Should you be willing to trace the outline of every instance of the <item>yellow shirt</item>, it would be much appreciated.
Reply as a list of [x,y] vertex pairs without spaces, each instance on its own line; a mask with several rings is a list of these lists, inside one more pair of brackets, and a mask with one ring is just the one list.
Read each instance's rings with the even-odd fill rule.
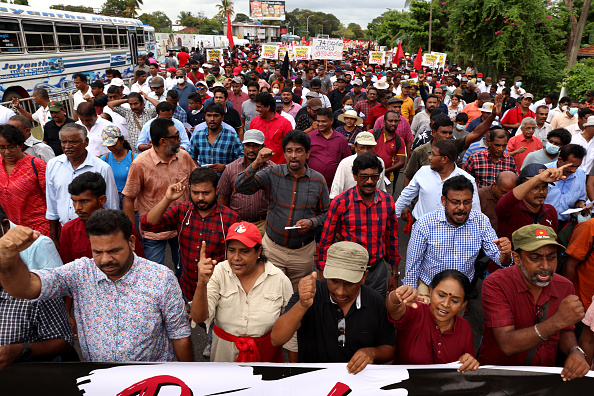
[[[415,115],[414,105],[413,100],[409,97],[407,97],[407,99],[403,101],[403,103],[401,109],[401,115],[408,119],[409,123],[412,124],[413,119]],[[402,99],[402,95],[397,95],[396,97],[400,99]]]

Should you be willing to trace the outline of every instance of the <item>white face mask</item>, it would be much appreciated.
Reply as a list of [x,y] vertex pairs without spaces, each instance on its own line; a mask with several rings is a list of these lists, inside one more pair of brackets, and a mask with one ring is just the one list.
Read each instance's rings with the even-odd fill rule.
[[279,88],[273,88],[272,91],[275,95],[279,93],[280,89],[279,91]]
[[177,83],[179,84],[183,84],[185,81],[186,80],[182,77],[177,77],[176,80],[177,78]]
[[505,86],[505,81],[500,81],[499,84],[501,86]]

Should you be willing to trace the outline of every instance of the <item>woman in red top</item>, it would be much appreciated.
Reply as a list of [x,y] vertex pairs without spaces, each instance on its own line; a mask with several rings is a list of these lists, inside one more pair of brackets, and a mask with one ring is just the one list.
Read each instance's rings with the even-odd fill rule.
[[0,203],[7,214],[10,221],[17,225],[23,225],[38,231],[49,237],[49,221],[45,218],[46,210],[46,184],[45,179],[46,165],[44,161],[23,152],[25,138],[21,130],[11,124],[0,125]]
[[458,361],[462,363],[459,372],[478,369],[479,363],[474,357],[476,353],[473,344],[473,336],[470,324],[464,319],[457,316],[458,312],[465,309],[471,288],[470,282],[466,276],[457,270],[445,270],[434,276],[430,286],[430,303],[419,298],[415,289],[406,285],[400,287],[389,294],[386,300],[389,320],[393,322],[398,332],[395,362],[399,364],[415,365],[422,364],[444,364]]

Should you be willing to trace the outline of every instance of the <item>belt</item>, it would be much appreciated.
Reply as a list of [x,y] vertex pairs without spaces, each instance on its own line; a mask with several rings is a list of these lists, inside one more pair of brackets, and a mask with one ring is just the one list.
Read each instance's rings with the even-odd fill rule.
[[[289,246],[283,246],[285,247],[289,249],[294,250],[299,249],[309,244],[313,241],[314,241],[314,239],[313,237],[309,239],[300,244]],[[284,245],[280,245],[282,246]]]
[[267,215],[265,214],[257,218],[248,220],[243,220],[252,223],[258,222],[266,219],[267,217]]
[[373,264],[375,265],[369,265],[367,266],[367,270],[370,272],[374,271],[378,266],[384,262],[384,258],[380,258],[382,259],[376,260],[377,261]]

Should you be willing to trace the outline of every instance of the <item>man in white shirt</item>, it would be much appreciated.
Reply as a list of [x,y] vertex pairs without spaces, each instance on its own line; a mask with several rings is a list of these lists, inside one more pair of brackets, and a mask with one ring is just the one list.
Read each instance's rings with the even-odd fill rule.
[[9,119],[7,123],[16,127],[23,132],[25,139],[23,150],[26,153],[42,159],[46,162],[55,157],[55,153],[51,147],[39,140],[33,137],[31,133],[32,125],[31,121],[26,117],[22,115],[15,115]]
[[584,125],[587,121],[589,117],[594,114],[594,111],[593,111],[586,107],[578,112],[578,122],[569,126],[565,128],[570,132],[572,136],[583,133],[585,128]]
[[0,125],[7,124],[9,119],[16,114],[15,113],[15,112],[5,106],[0,106]]
[[322,86],[321,82],[318,78],[314,78],[311,82],[310,87],[310,91],[306,96],[306,97],[311,96],[314,92],[318,94],[317,98],[318,97],[321,100],[323,108],[331,108],[331,103],[328,97],[321,90]]
[[83,126],[87,129],[88,145],[87,150],[89,154],[97,157],[109,153],[108,148],[101,145],[103,141],[102,136],[103,129],[108,126],[114,124],[102,118],[97,116],[93,103],[85,102],[78,106],[77,111],[79,118],[78,124]]
[[481,212],[480,201],[478,195],[478,191],[474,177],[456,166],[455,162],[458,154],[454,143],[449,139],[443,139],[435,143],[429,156],[430,164],[421,167],[415,174],[411,181],[402,191],[395,205],[397,217],[404,217],[411,212],[410,203],[418,196],[418,201],[411,213],[415,219],[419,219],[424,215],[437,209],[442,206],[441,200],[443,183],[448,179],[456,176],[463,175],[471,181],[474,188],[472,203],[472,209]]
[[544,105],[548,107],[549,111],[552,110],[553,104],[558,98],[557,94],[551,93],[544,98],[540,100],[537,101],[531,105],[530,106],[530,110],[536,113],[536,109],[540,106]]
[[291,124],[293,129],[295,129],[296,125],[294,117],[288,113],[284,111],[284,104],[281,97],[277,96],[276,98],[275,96],[276,108],[276,113],[280,115],[287,119]]
[[[376,145],[377,144],[373,135],[369,132],[359,132],[356,137],[354,145],[355,149],[355,154],[351,156],[344,158],[339,164],[334,177],[329,195],[331,200],[343,192],[355,186],[356,182],[353,176],[352,167],[357,155],[369,152],[373,153]],[[382,165],[382,171],[379,179],[377,183],[377,188],[382,191],[386,191],[385,180],[385,166],[383,160],[378,157]]]
[[143,92],[147,94],[147,95],[151,93],[151,89],[148,84],[147,81],[147,73],[143,70],[141,69],[136,71],[135,75],[136,79],[136,82],[132,85],[131,90],[131,92],[139,92],[137,93]]
[[151,92],[147,96],[147,106],[151,107],[155,107],[154,101],[161,102],[166,101],[167,97],[167,92],[168,92],[165,88],[165,83],[162,77],[157,76],[153,78],[150,84],[150,88]]
[[517,75],[514,79],[514,84],[510,89],[510,96],[515,99],[517,99],[523,96],[526,92],[522,87],[521,89],[522,81],[522,77]]
[[165,89],[169,91],[170,90],[177,86],[176,71],[178,70],[174,67],[170,67],[168,68],[167,69],[167,77],[165,80]]
[[570,97],[565,96],[560,99],[557,107],[551,110],[550,109],[549,115],[546,122],[550,123],[555,116],[563,113],[566,111],[565,107],[570,105],[571,101]]
[[[129,137],[128,125],[126,119],[122,116],[114,111],[108,106],[103,107],[103,113],[109,114],[112,119],[112,123],[117,126],[125,137]],[[119,100],[124,96],[120,93],[119,87],[115,86],[111,86],[107,93],[108,101],[112,101]],[[128,102],[120,105],[129,109]]]
[[116,77],[111,80],[110,84],[106,85],[104,88],[104,92],[107,94],[108,91],[111,86],[115,86],[119,88],[122,95],[127,95],[131,92],[129,87],[127,86],[126,86],[121,78]]
[[587,121],[584,125],[584,132],[576,135],[572,137],[571,144],[578,144],[586,149],[586,155],[584,158],[580,167],[582,169],[589,175],[591,169],[594,162],[594,116],[590,116]]
[[[87,76],[82,73],[77,73],[73,75],[73,81],[77,90],[73,96],[73,104],[74,114],[73,118],[76,122],[79,118],[77,112],[78,107],[81,103],[85,103],[86,99],[83,98],[88,95],[92,97],[93,96],[89,85],[88,84]],[[112,85],[114,80],[112,79]]]
[[48,91],[43,88],[36,88],[33,92],[33,100],[39,107],[36,112],[32,114],[28,112],[20,106],[20,102],[18,98],[12,98],[12,104],[20,114],[26,117],[31,121],[38,122],[43,130],[46,123],[51,120],[51,116],[48,107],[49,103],[50,103]]

